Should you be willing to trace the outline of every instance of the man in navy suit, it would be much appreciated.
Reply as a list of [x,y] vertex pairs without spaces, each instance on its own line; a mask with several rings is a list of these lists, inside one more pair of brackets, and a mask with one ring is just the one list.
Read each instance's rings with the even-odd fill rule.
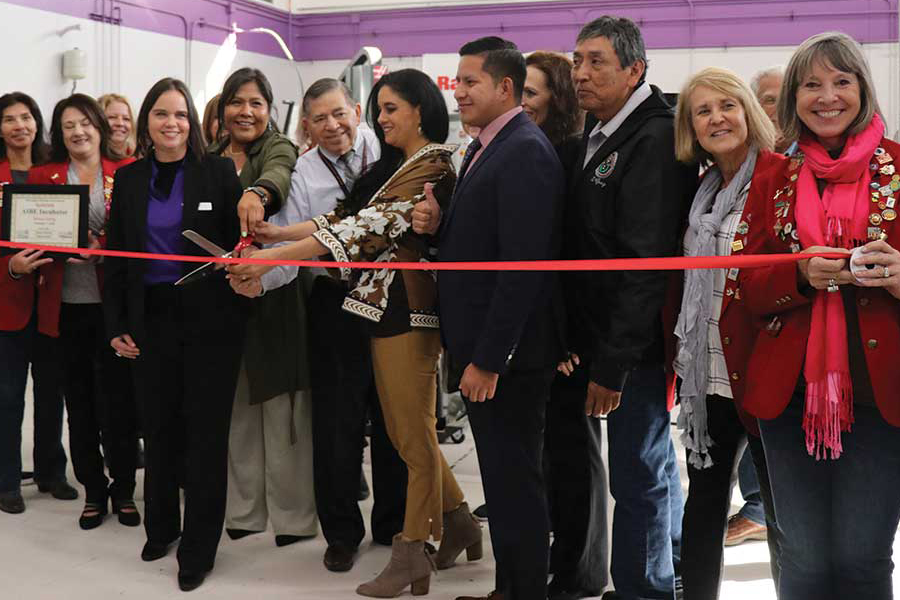
[[[438,278],[441,330],[452,373],[459,377],[459,388],[467,404],[476,443],[486,500],[491,509],[490,531],[496,563],[496,588],[490,600],[546,600],[549,526],[541,463],[545,406],[562,349],[554,275],[542,272],[496,271],[440,271]],[[524,58],[513,43],[492,36],[471,42],[461,47],[455,94],[463,123],[481,128],[463,160],[451,205],[442,218],[439,249],[440,261],[525,261],[558,257],[561,201],[565,190],[564,171],[550,142],[520,107],[526,72]]]

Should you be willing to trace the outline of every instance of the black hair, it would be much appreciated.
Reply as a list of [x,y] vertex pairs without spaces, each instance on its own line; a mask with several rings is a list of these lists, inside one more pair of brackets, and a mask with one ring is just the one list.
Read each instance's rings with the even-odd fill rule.
[[160,80],[152,86],[144,99],[139,112],[137,122],[137,142],[141,156],[152,156],[153,144],[149,134],[148,124],[150,112],[162,94],[168,91],[177,91],[184,97],[188,112],[189,129],[188,138],[188,150],[199,160],[203,158],[205,151],[205,144],[199,117],[190,93],[185,83],[177,79],[168,77]]
[[224,114],[226,105],[232,101],[242,86],[248,83],[255,83],[267,104],[269,113],[269,120],[268,127],[278,131],[278,127],[274,121],[273,106],[274,97],[269,80],[259,69],[244,67],[231,74],[224,84],[219,103],[217,113],[220,131],[225,131],[225,123]]
[[621,68],[628,68],[640,60],[644,65],[644,72],[638,86],[645,81],[649,63],[647,58],[645,44],[639,26],[629,19],[604,15],[584,25],[577,37],[576,43],[603,36],[609,40],[619,60]]
[[[47,161],[50,151],[49,145],[46,138],[46,133],[42,114],[36,102],[27,94],[20,92],[11,92],[0,96],[0,117],[6,109],[16,104],[23,104],[28,108],[35,122],[36,128],[35,138],[31,148],[31,160],[33,165],[39,165]],[[5,141],[0,137],[0,160],[7,159],[7,149]]]
[[56,163],[66,162],[69,158],[69,152],[65,145],[61,121],[63,113],[67,108],[73,108],[83,113],[97,131],[100,137],[100,156],[109,160],[119,160],[123,157],[114,154],[109,147],[108,142],[110,135],[110,127],[104,112],[97,101],[93,98],[84,94],[76,93],[57,102],[52,115],[50,133],[51,142],[50,161]]
[[524,57],[514,42],[495,36],[487,36],[464,44],[459,51],[459,56],[479,55],[485,58],[481,69],[491,75],[495,84],[499,84],[504,78],[508,77],[512,80],[514,97],[517,103],[521,102],[527,71]]
[[307,90],[302,99],[302,110],[301,117],[308,117],[311,102],[334,90],[340,90],[351,109],[356,103],[348,87],[342,82],[333,78],[321,78],[313,83]]
[[343,203],[345,208],[349,213],[354,214],[359,211],[402,164],[404,159],[403,150],[389,145],[385,141],[384,131],[378,121],[380,110],[378,103],[378,96],[381,88],[388,87],[412,106],[420,109],[422,134],[429,142],[445,143],[449,132],[449,118],[446,103],[441,92],[431,77],[416,69],[403,69],[384,75],[373,88],[367,103],[367,120],[373,128],[380,143],[381,153],[379,160],[364,174],[355,183],[348,198]]

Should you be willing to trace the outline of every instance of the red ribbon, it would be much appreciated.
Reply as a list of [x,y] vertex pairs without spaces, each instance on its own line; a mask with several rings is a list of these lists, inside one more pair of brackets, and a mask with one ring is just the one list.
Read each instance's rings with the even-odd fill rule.
[[258,264],[274,266],[368,269],[475,271],[610,271],[639,270],[662,271],[711,268],[750,268],[797,262],[814,257],[833,259],[849,259],[849,254],[839,253],[804,253],[687,257],[669,257],[566,260],[451,262],[351,262],[296,260],[272,260],[248,258],[228,258],[162,254],[96,249],[70,248],[0,241],[0,247],[44,250],[50,252],[95,256],[106,256],[139,259],[205,263],[210,262],[230,264]]

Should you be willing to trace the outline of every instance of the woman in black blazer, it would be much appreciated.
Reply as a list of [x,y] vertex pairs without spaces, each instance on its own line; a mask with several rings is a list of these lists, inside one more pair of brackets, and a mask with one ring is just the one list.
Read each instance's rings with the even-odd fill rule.
[[[232,292],[221,271],[188,286],[172,285],[197,264],[107,257],[104,307],[110,344],[122,360],[134,359],[136,386],[143,419],[146,448],[144,491],[147,541],[140,556],[147,562],[166,556],[170,545],[180,536],[178,585],[186,592],[199,586],[213,566],[225,515],[228,434],[247,311],[246,301]],[[191,228],[224,249],[235,247],[240,230],[236,207],[242,191],[231,160],[205,154],[198,116],[185,83],[168,77],[155,84],[144,101],[138,117],[138,142],[146,157],[119,171],[115,179],[107,243],[109,249],[157,253],[206,255],[203,250],[182,238],[181,231]],[[180,511],[179,484],[186,490],[183,525]]]

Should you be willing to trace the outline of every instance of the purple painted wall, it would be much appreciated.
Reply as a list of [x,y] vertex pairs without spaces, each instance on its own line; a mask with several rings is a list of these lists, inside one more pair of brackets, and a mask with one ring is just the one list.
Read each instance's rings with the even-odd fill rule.
[[640,25],[648,48],[675,48],[793,45],[816,33],[838,28],[865,43],[896,41],[898,37],[898,0],[644,0],[640,1],[544,2],[528,4],[506,4],[297,16],[297,50],[304,59],[346,58],[363,45],[378,45],[386,56],[400,56],[439,52],[454,52],[465,42],[484,35],[501,35],[517,43],[524,52],[539,49],[571,51],[580,26],[592,19],[605,14],[629,17]]
[[[385,56],[405,56],[456,51],[463,42],[485,35],[500,35],[516,42],[524,51],[544,49],[569,51],[582,24],[605,13],[626,16],[639,23],[649,48],[666,48],[795,45],[812,34],[838,28],[864,43],[893,42],[898,40],[898,0],[691,0],[549,1],[528,3],[346,12],[342,13],[293,15],[247,0],[5,0],[7,2],[84,18],[112,17],[125,26],[219,44],[225,36],[224,28],[234,21],[242,28],[267,27],[279,32],[288,42],[297,60],[345,59],[364,45],[380,46]],[[238,37],[239,49],[279,56],[283,56],[270,36],[249,34]]]

